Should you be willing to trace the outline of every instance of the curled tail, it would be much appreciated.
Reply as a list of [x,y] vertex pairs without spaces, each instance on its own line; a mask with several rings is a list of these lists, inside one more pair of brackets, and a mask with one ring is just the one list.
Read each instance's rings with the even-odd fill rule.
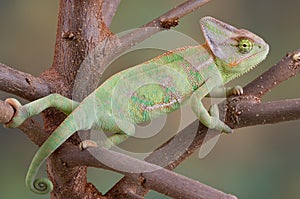
[[49,179],[45,178],[34,179],[41,164],[61,145],[74,133],[78,130],[81,130],[80,125],[79,126],[76,124],[75,115],[79,112],[75,110],[68,116],[43,144],[35,155],[31,163],[27,173],[25,183],[28,188],[32,191],[39,194],[46,194],[53,190],[53,184]]

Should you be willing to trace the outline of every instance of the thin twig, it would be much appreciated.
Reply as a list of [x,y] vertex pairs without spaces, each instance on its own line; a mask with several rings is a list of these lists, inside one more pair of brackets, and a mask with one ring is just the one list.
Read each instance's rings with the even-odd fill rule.
[[102,13],[103,19],[106,25],[107,26],[109,27],[111,23],[121,1],[122,0],[104,0],[102,7]]
[[[188,14],[199,8],[207,3],[212,0],[188,0],[174,8],[155,19],[154,19],[148,23],[141,27],[136,29],[120,38],[120,43],[121,45],[119,47],[118,52],[123,52],[128,49],[140,42],[159,32],[170,28],[177,25],[179,19]],[[166,23],[170,25],[166,26],[165,25]]]

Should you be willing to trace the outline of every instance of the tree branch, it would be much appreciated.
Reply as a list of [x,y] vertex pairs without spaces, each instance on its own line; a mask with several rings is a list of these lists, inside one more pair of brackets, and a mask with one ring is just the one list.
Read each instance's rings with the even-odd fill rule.
[[228,107],[230,107],[228,111],[232,113],[227,116],[227,120],[231,121],[230,125],[235,128],[240,128],[248,126],[267,124],[273,124],[287,121],[298,120],[300,119],[300,99],[295,99],[278,101],[261,103],[252,102],[242,97],[240,98],[236,97],[229,101]]
[[[183,198],[200,199],[198,198],[212,199],[225,198],[232,199],[237,198],[231,195],[226,194],[213,188],[196,181],[162,168],[156,165],[152,164],[112,151],[102,148],[89,148],[88,150],[80,151],[78,147],[70,146],[71,147],[66,147],[60,151],[60,160],[67,163],[68,167],[72,167],[85,165],[112,170],[128,176],[137,184],[149,189],[151,189],[174,198]],[[120,198],[120,195],[127,194],[131,189],[127,189],[126,192],[115,195],[105,195],[109,198]],[[150,172],[147,172],[140,173],[141,168],[144,168]],[[127,172],[132,171],[134,172]]]
[[[50,69],[44,72],[41,76],[51,84],[52,91],[67,97],[72,98],[72,93],[78,90],[73,86],[77,78],[77,73],[83,61],[90,52],[100,43],[112,34],[105,25],[102,16],[102,10],[103,0],[91,0],[87,1],[69,0],[60,0],[55,47],[53,63]],[[87,170],[85,166],[67,169],[56,157],[60,150],[56,150],[47,160],[47,169],[49,177],[53,181],[54,188],[51,194],[51,199],[60,198],[71,198],[73,199],[101,197],[101,193],[93,186],[87,182],[86,178]],[[67,116],[54,109],[48,109],[43,112],[45,131],[50,133],[54,131]],[[61,146],[61,149],[70,144],[78,145],[81,140],[76,133]]]
[[159,32],[170,28],[178,25],[178,19],[179,19],[188,14],[199,8],[207,3],[212,0],[188,0],[174,8],[148,23],[141,27],[136,29],[120,38],[120,44],[121,44],[118,49],[118,52],[123,52],[128,49],[155,34]]
[[41,78],[35,77],[27,73],[22,72],[12,68],[4,64],[0,63],[0,90],[10,93],[14,94],[30,101],[43,97],[51,93],[48,85],[46,81],[45,81]]
[[113,19],[113,17],[114,17],[118,7],[121,1],[122,0],[104,0],[102,7],[102,13],[103,19],[107,27],[109,27]]

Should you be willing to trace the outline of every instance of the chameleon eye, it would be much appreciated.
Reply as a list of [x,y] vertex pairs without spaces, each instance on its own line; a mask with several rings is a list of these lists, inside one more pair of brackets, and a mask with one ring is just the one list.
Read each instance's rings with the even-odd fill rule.
[[253,47],[253,44],[251,40],[247,39],[241,39],[240,41],[239,39],[238,47],[240,52],[243,53],[247,53],[251,51]]

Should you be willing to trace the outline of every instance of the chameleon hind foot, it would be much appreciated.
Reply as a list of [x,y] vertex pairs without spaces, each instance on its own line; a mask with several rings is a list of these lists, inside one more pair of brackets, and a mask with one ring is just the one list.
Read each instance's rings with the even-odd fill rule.
[[99,147],[99,146],[95,141],[91,140],[85,140],[83,141],[79,144],[79,148],[80,150],[84,150],[91,147]]
[[15,112],[13,118],[8,123],[4,124],[4,127],[9,128],[14,128],[18,127],[28,118],[28,114],[25,108],[23,108],[23,107],[19,101],[13,98],[9,98],[4,101],[9,104],[13,107]]
[[127,134],[123,133],[117,133],[109,137],[105,140],[104,141],[100,141],[100,144],[92,140],[86,140],[82,141],[79,145],[79,149],[82,150],[84,150],[91,147],[103,147],[109,149],[112,147],[117,145],[125,141],[129,136]]

